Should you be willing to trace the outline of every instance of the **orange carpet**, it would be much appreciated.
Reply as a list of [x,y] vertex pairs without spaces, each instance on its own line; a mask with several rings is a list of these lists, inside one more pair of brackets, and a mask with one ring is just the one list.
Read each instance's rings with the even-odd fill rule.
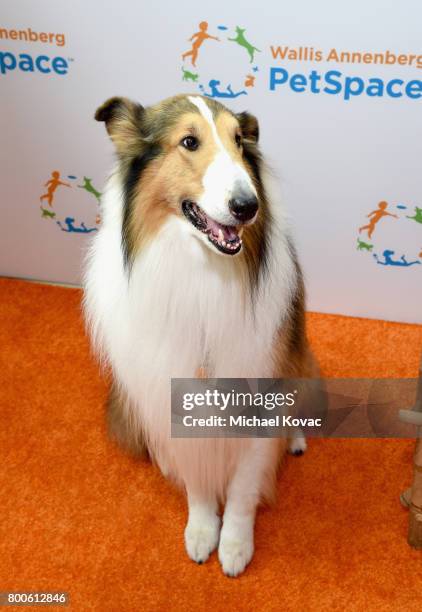
[[[0,280],[0,317],[1,397],[0,458],[1,512],[0,531],[0,590],[64,590],[70,593],[71,609],[125,612],[173,610],[310,611],[422,610],[422,554],[407,547],[407,514],[398,503],[399,492],[410,483],[413,442],[405,440],[311,440],[307,454],[301,458],[289,457],[279,480],[279,500],[274,508],[260,510],[256,527],[256,555],[244,575],[237,579],[224,578],[215,555],[201,567],[187,559],[182,539],[187,513],[182,495],[164,480],[155,468],[128,458],[106,438],[103,415],[106,387],[90,354],[80,315],[80,291],[5,279]],[[309,313],[309,337],[327,376],[417,376],[422,327]]]

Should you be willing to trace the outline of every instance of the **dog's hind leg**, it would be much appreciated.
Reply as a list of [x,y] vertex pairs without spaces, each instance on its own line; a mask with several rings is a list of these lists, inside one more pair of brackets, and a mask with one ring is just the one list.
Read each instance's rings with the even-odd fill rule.
[[118,444],[131,454],[141,458],[147,459],[149,455],[146,442],[142,431],[133,414],[129,400],[124,392],[114,383],[113,383],[110,389],[106,405],[108,429],[110,437],[116,440]]
[[185,544],[187,553],[192,560],[200,564],[206,561],[213,550],[217,547],[219,538],[220,528],[220,518],[217,513],[218,509],[217,499],[199,494],[187,487],[187,493],[189,513],[188,521],[185,530]]

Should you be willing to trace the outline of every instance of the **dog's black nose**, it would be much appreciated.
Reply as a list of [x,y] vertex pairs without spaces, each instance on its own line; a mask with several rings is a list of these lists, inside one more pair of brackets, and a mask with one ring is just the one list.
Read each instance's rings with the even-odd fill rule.
[[256,214],[258,210],[258,201],[255,195],[251,193],[246,194],[242,193],[234,194],[234,196],[228,203],[230,211],[237,220],[244,222],[251,220]]

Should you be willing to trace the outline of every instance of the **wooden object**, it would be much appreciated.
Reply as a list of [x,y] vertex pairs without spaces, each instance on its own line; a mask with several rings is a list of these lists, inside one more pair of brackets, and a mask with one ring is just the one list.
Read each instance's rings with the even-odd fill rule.
[[417,438],[414,456],[414,469],[412,486],[401,494],[400,500],[402,504],[409,509],[409,518],[408,541],[410,545],[416,549],[422,549],[422,354],[419,371],[419,380],[416,403],[412,410],[400,410],[400,419],[405,422],[413,424],[417,426]]

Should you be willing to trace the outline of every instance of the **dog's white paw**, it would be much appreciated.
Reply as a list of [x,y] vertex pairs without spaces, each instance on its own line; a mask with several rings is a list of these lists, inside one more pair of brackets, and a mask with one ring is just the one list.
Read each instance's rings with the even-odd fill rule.
[[224,574],[231,577],[235,577],[242,573],[253,557],[254,550],[253,527],[244,529],[234,528],[229,525],[224,524],[221,534],[218,555]]
[[299,434],[291,438],[289,442],[289,452],[293,455],[298,456],[303,455],[307,448],[307,444],[306,439],[303,435]]
[[185,530],[185,545],[188,556],[194,561],[200,564],[206,561],[211,553],[218,546],[220,527],[220,518],[214,514],[206,517],[190,517]]

